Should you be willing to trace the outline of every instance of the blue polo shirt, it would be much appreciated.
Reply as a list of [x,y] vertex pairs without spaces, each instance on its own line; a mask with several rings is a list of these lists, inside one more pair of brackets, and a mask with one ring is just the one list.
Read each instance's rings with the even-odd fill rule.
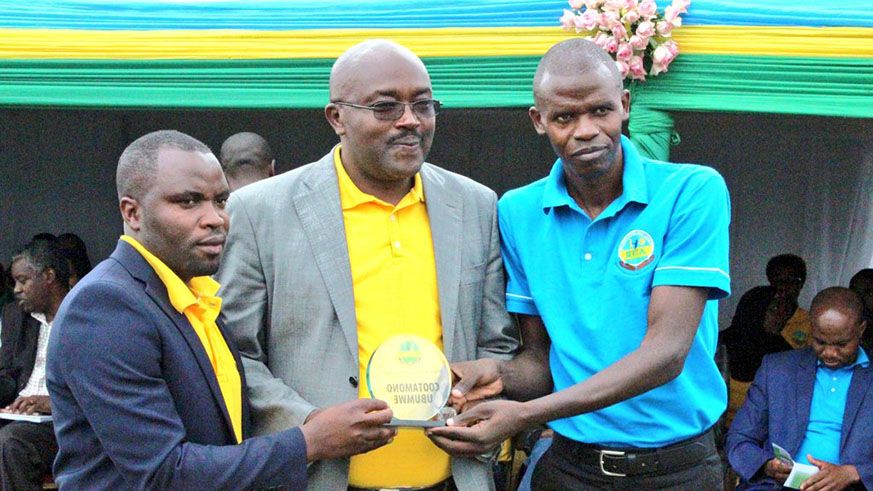
[[857,366],[865,367],[869,365],[869,359],[863,349],[859,347],[855,363],[835,369],[831,369],[823,365],[821,359],[817,361],[816,377],[810,409],[809,421],[804,438],[799,449],[796,454],[795,461],[806,464],[810,464],[806,455],[811,453],[814,458],[839,465],[841,463],[839,455],[843,418],[849,389],[853,377],[854,371]]
[[647,313],[652,288],[661,284],[709,288],[709,298],[681,375],[665,385],[625,401],[597,411],[551,422],[550,426],[561,435],[577,441],[619,447],[659,447],[697,435],[712,426],[726,408],[726,387],[713,359],[717,341],[717,299],[729,295],[728,251],[729,197],[723,178],[714,170],[704,166],[658,162],[641,157],[632,143],[622,136],[624,165],[623,192],[593,222],[568,194],[560,159],[555,163],[548,177],[505,194],[498,204],[503,256],[508,276],[506,303],[509,312],[541,316],[551,340],[550,364],[556,392],[581,382],[638,348],[647,330]]

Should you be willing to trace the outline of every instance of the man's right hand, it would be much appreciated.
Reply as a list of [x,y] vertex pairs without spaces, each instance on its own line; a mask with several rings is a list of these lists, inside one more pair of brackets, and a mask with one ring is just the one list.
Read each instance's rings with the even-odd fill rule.
[[323,459],[340,458],[367,452],[389,443],[397,433],[396,428],[382,426],[391,420],[393,413],[384,401],[373,399],[359,399],[342,404],[322,409],[311,415],[301,427],[307,447],[307,460],[311,462]]
[[772,458],[765,463],[764,472],[767,476],[772,478],[781,484],[787,479],[793,467],[775,458]]

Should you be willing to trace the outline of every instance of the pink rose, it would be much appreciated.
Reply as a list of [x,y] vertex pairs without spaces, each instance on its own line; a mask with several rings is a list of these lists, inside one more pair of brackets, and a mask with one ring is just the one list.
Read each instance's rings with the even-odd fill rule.
[[569,0],[569,4],[572,9],[577,10],[581,9],[585,4],[584,0]]
[[657,47],[654,51],[652,55],[653,61],[658,64],[663,65],[664,68],[672,62],[675,58],[675,56],[667,46],[662,45]]
[[594,30],[597,25],[599,19],[599,15],[592,10],[586,10],[581,16],[577,16],[576,22],[576,26],[588,31]]
[[603,32],[598,32],[591,41],[599,46],[604,49],[606,49],[606,44],[610,36]]
[[633,49],[630,44],[624,43],[620,43],[617,51],[616,52],[616,59],[623,61],[629,61],[633,54]]
[[648,38],[644,38],[638,35],[635,35],[630,37],[629,43],[634,49],[639,50],[643,50],[648,44]]
[[627,37],[627,31],[623,24],[619,23],[612,28],[612,33],[615,38],[619,40],[625,40]]
[[635,9],[629,9],[621,19],[621,23],[622,22],[629,25],[634,23],[640,19],[640,15],[638,10],[634,8]]
[[615,63],[621,74],[622,78],[626,78],[630,72],[630,70],[628,64],[623,61],[616,61]]
[[636,30],[635,34],[641,37],[645,38],[649,38],[655,34],[655,27],[653,23],[649,21],[644,21],[639,24]]
[[659,21],[656,26],[658,33],[663,36],[668,36],[671,32],[673,28],[673,24],[669,22],[665,21]]
[[618,42],[614,37],[610,36],[608,36],[608,38],[604,47],[605,50],[610,53],[614,53],[617,51],[618,47]]
[[643,60],[641,56],[635,55],[628,62],[629,69],[632,73],[642,71],[644,72],[643,64]]
[[674,6],[670,5],[670,6],[665,7],[664,14],[664,19],[668,22],[672,22],[677,19],[680,13]]
[[601,15],[599,24],[603,27],[610,29],[614,26],[619,23],[619,16],[617,12],[613,11],[604,11]]
[[672,5],[675,8],[681,13],[687,13],[687,10],[690,5],[691,1],[689,0],[673,0]]
[[667,66],[656,62],[653,62],[650,74],[653,76],[656,76],[663,72],[664,72],[668,71]]
[[603,4],[603,0],[584,0],[584,3],[588,9],[594,10],[599,9],[599,7]]
[[642,0],[639,5],[639,9],[641,17],[650,17],[656,14],[657,10],[657,5],[654,0]]
[[664,46],[672,53],[674,57],[678,55],[679,53],[679,49],[678,45],[675,41],[671,40],[665,42],[663,46]]
[[574,18],[577,17],[572,11],[565,9],[563,11],[564,13],[560,20],[561,25],[564,30],[569,30],[575,27],[575,22]]

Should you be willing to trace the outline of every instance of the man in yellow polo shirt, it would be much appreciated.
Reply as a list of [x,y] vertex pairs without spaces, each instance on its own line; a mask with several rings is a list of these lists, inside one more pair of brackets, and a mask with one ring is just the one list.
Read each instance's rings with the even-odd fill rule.
[[114,253],[80,281],[59,309],[49,343],[47,377],[59,450],[54,467],[55,481],[64,489],[248,489],[282,485],[299,488],[306,484],[306,464],[318,459],[342,457],[371,450],[387,443],[396,431],[383,426],[393,415],[384,402],[367,399],[329,408],[303,425],[269,436],[249,438],[250,410],[240,358],[219,317],[224,303],[216,294],[220,285],[208,276],[217,270],[229,226],[225,203],[230,192],[217,159],[203,143],[176,131],[158,131],[139,138],[122,153],[117,170],[119,204],[125,231]]
[[[340,141],[322,160],[236,191],[227,203],[232,220],[226,253],[219,272],[229,325],[244,357],[257,433],[270,434],[314,418],[325,406],[369,395],[364,372],[371,354],[388,338],[400,334],[422,336],[442,349],[449,361],[510,357],[517,346],[516,330],[505,310],[503,269],[500,255],[494,192],[471,180],[424,162],[432,142],[440,103],[434,99],[429,76],[421,60],[408,49],[386,40],[371,40],[352,47],[336,60],[330,76],[330,101],[324,113]],[[360,456],[319,462],[310,467],[310,489],[325,490],[402,488],[481,491],[495,488],[488,463],[468,458],[453,458],[435,446],[420,428],[401,428],[391,444]]]

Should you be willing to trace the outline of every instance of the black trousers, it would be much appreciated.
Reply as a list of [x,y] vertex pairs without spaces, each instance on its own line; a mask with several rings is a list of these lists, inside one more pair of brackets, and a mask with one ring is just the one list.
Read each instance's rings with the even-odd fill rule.
[[723,468],[710,431],[704,439],[699,459],[695,458],[686,463],[657,469],[653,471],[622,477],[605,475],[597,459],[587,458],[579,458],[580,450],[566,438],[558,436],[553,444],[536,465],[532,478],[531,487],[533,491],[584,490],[616,490],[643,491],[663,489],[696,491],[723,490]]
[[4,491],[21,490],[42,490],[42,478],[51,473],[53,461],[58,451],[52,423],[36,423],[13,421],[7,423],[0,428],[0,490]]

